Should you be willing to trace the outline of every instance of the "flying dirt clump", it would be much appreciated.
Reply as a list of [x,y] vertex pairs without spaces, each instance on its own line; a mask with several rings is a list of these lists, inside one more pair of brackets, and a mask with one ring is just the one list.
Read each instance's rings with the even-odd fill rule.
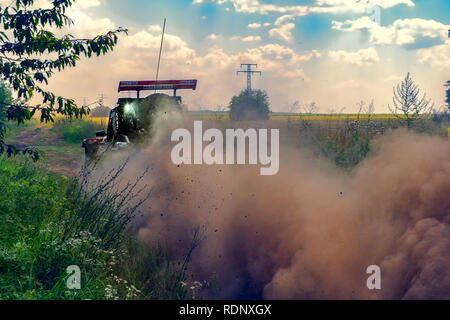
[[[211,285],[202,295],[207,298],[327,299],[331,298],[368,299],[450,299],[450,196],[450,144],[441,138],[397,132],[375,140],[375,152],[350,173],[342,172],[330,163],[318,159],[306,150],[295,149],[285,145],[280,147],[280,170],[277,176],[260,176],[254,166],[210,166],[206,165],[176,166],[170,160],[171,145],[167,137],[152,145],[149,150],[138,153],[130,160],[127,176],[138,175],[144,167],[151,166],[147,182],[153,187],[152,195],[134,222],[134,228],[140,240],[148,244],[157,243],[166,246],[173,256],[183,259],[192,239],[192,231],[195,226],[201,226],[203,238],[193,254],[188,273],[189,280],[207,280]],[[366,268],[371,265],[378,265],[381,269],[381,290],[368,290]]]

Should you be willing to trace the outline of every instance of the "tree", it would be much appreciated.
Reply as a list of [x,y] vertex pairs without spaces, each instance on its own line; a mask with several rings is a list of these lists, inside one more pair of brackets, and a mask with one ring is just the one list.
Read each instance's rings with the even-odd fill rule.
[[375,109],[374,105],[374,101],[373,98],[369,104],[366,104],[366,102],[362,100],[361,101],[357,103],[357,105],[359,108],[358,114],[357,117],[357,121],[359,121],[361,116],[361,114],[363,114],[367,115],[367,121],[370,122],[371,116],[373,113]]
[[[0,80],[0,101],[4,101],[6,103],[5,104],[9,104],[13,102],[13,98],[11,89],[10,88],[5,82]],[[3,104],[0,104],[0,127],[4,122],[4,120],[8,118],[7,117],[6,106]],[[1,135],[1,131],[0,129],[0,133]]]
[[[16,121],[19,125],[30,119],[39,111],[41,122],[54,121],[54,115],[59,114],[77,118],[87,114],[88,110],[84,107],[79,108],[72,99],[64,98],[46,90],[42,87],[55,72],[70,67],[74,67],[82,55],[89,58],[93,55],[99,56],[112,50],[118,40],[118,34],[128,32],[122,28],[99,35],[92,39],[75,38],[69,34],[58,37],[51,31],[55,26],[57,30],[72,25],[73,21],[65,14],[66,10],[73,5],[75,0],[53,0],[50,9],[33,8],[34,0],[13,0],[10,5],[0,9],[0,77],[12,87],[15,96],[14,100],[0,99],[0,103],[8,121]],[[38,154],[29,148],[18,150],[14,145],[6,145],[3,138],[5,127],[4,121],[0,117],[0,154],[5,152],[10,156],[19,152],[30,154],[37,160]],[[26,103],[36,95],[40,96],[43,103],[31,106]]]
[[235,96],[231,99],[229,108],[230,110],[230,120],[265,120],[269,119],[270,105],[268,97],[266,92],[261,90],[244,90],[237,96]]
[[[4,101],[6,103],[12,103],[13,100],[12,95],[11,89],[9,88],[7,84],[2,81],[0,83],[0,101]],[[7,114],[5,105],[0,104],[0,140],[3,140],[6,127]]]
[[319,109],[316,103],[317,102],[312,102],[308,104],[305,104],[304,108],[304,112],[309,115],[310,115],[318,111]]
[[292,114],[293,113],[297,113],[299,111],[300,107],[300,102],[297,100],[295,101],[291,104],[288,105],[287,110],[288,108],[287,112]]
[[420,90],[410,76],[409,71],[402,83],[393,88],[394,97],[393,98],[393,107],[388,105],[390,111],[397,119],[401,124],[406,122],[408,129],[412,126],[413,122],[421,118],[425,114],[429,114],[433,108],[434,104],[430,105],[431,100],[426,100],[426,94],[424,94],[422,98],[419,98]]
[[446,92],[446,98],[445,103],[446,101],[449,111],[450,109],[450,81],[447,81],[445,85],[443,86],[447,87]]
[[102,105],[100,105],[92,109],[90,113],[91,117],[109,117],[109,115],[111,110],[109,107]]

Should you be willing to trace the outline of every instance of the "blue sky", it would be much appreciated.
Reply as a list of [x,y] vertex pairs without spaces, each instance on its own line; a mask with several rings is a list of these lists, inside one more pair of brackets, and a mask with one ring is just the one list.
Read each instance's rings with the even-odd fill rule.
[[[263,30],[252,30],[247,28],[248,24],[256,22],[265,23],[273,23],[281,14],[238,13],[234,11],[232,1],[221,5],[210,1],[199,4],[193,4],[193,0],[115,0],[113,1],[106,1],[104,5],[93,10],[99,15],[106,15],[113,19],[118,25],[137,28],[146,28],[151,23],[161,23],[165,16],[169,21],[168,28],[203,49],[202,45],[206,36],[212,33],[230,37],[235,34],[248,35],[263,35],[262,43],[273,43],[274,40],[264,36]],[[334,38],[339,38],[341,33],[331,30],[331,21],[336,20],[355,19],[362,16],[358,13],[345,12],[333,14],[313,14],[295,18],[295,28],[292,32],[294,37],[299,40],[292,43],[291,47],[300,50],[319,48],[329,48]],[[415,18],[431,19],[450,25],[450,1],[442,0],[419,0],[414,2],[415,6],[411,7],[404,5],[400,5],[386,9],[382,8],[382,25],[388,25],[398,19]],[[316,1],[284,0],[282,1],[259,1],[263,3],[280,4],[284,6],[314,4]],[[355,38],[354,47],[360,45]]]
[[[158,0],[76,0],[80,8],[77,30],[79,34],[91,35],[119,26],[129,28],[129,36],[122,38],[114,53],[109,57],[100,58],[93,62],[83,62],[73,75],[83,79],[76,88],[70,91],[74,98],[93,100],[101,92],[105,93],[112,105],[117,97],[115,90],[118,80],[151,80],[154,76],[163,18],[167,17],[167,33],[160,75],[166,79],[196,78],[200,81],[197,92],[184,92],[183,96],[191,109],[213,109],[219,105],[227,105],[230,97],[245,86],[245,79],[234,74],[240,63],[258,63],[264,76],[254,78],[254,87],[267,90],[271,98],[273,111],[287,111],[296,100],[303,104],[315,101],[323,112],[345,108],[345,112],[356,112],[356,102],[375,100],[376,112],[385,112],[392,97],[392,87],[410,71],[414,79],[439,108],[443,104],[444,94],[443,83],[450,77],[450,44],[446,33],[450,26],[450,0],[373,0],[367,1],[347,0]],[[65,93],[69,82],[68,73],[63,73],[53,85]],[[381,21],[372,21],[366,9],[372,13],[379,9]],[[92,77],[83,77],[87,72],[92,72]]]

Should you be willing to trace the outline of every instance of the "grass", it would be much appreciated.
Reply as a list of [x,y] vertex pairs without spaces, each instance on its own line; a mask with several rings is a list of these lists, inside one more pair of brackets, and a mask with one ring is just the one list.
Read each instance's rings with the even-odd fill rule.
[[[7,138],[9,143],[15,143],[20,142],[19,139],[23,133],[33,131],[37,133],[43,132],[46,134],[39,137],[49,139],[62,138],[64,142],[74,144],[80,144],[84,138],[95,137],[95,133],[98,131],[105,130],[108,122],[108,118],[95,118],[89,117],[74,119],[69,119],[58,116],[55,122],[41,123],[38,119],[34,118],[20,125],[13,122],[8,123],[7,130]],[[45,144],[46,140],[38,140],[36,141],[39,145]]]
[[58,119],[53,126],[51,130],[65,141],[69,143],[81,143],[86,138],[95,137],[96,132],[106,129],[101,120],[99,124],[99,122],[91,120],[91,118],[81,119]]
[[[144,190],[138,188],[138,183],[119,186],[118,181],[122,168],[108,173],[97,182],[93,183],[87,172],[75,179],[66,179],[42,169],[39,165],[22,158],[7,159],[0,157],[0,256],[0,299],[171,299],[190,298],[182,285],[185,265],[177,265],[159,248],[149,248],[142,245],[128,233],[128,223],[141,202],[135,200]],[[66,271],[67,266],[78,265],[81,271],[81,290],[68,290],[66,283],[69,276]]]

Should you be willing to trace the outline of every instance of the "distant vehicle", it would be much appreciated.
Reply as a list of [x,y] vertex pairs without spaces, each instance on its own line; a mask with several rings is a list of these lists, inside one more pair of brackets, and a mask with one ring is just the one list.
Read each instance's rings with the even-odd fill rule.
[[[127,148],[132,145],[138,145],[144,140],[151,136],[151,130],[156,113],[161,110],[169,112],[176,111],[182,112],[182,102],[181,97],[176,95],[178,89],[187,89],[196,90],[197,80],[162,80],[158,81],[121,81],[119,85],[118,91],[137,91],[137,98],[119,98],[116,107],[110,111],[108,125],[106,132],[104,130],[97,132],[95,138],[87,138],[83,140],[82,146],[85,150],[85,160],[87,165],[94,161],[98,160],[101,155],[107,151],[113,151]],[[140,92],[147,90],[173,90],[173,96],[161,93],[155,93],[144,98],[140,98]]]

